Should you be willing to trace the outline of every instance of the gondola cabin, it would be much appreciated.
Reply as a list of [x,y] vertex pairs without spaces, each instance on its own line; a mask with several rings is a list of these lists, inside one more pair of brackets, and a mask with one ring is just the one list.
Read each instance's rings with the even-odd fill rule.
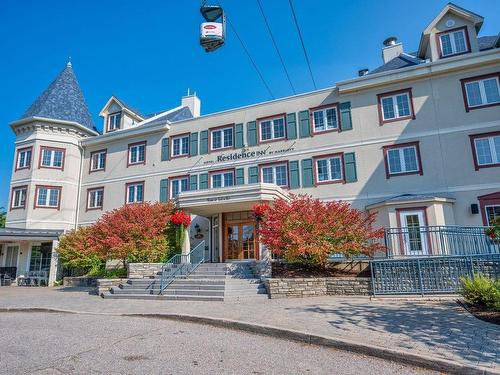
[[206,52],[212,52],[225,44],[225,18],[223,10],[220,6],[203,5],[200,9],[200,12],[207,22],[202,22],[200,29],[200,45],[204,48]]

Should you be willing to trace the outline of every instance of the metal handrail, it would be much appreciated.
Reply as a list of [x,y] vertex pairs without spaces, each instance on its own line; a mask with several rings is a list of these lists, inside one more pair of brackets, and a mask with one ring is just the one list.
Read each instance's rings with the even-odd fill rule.
[[160,282],[160,294],[174,281],[176,277],[187,276],[197,269],[199,265],[205,261],[205,241],[202,241],[187,254],[176,254],[171,258],[162,266],[162,270]]

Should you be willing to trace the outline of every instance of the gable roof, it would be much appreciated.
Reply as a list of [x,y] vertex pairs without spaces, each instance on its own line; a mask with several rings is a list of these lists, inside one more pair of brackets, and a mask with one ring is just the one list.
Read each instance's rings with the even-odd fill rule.
[[180,121],[188,119],[193,118],[193,116],[188,106],[184,107],[179,107],[172,110],[167,111],[155,116],[156,117],[144,121],[138,124],[138,126],[145,125],[151,125],[168,122],[173,122]]
[[95,131],[95,127],[80,87],[70,63],[69,62],[62,71],[48,87],[32,104],[21,117],[20,120],[36,117],[46,118],[56,120],[63,120],[75,122]]
[[374,74],[387,71],[394,70],[411,66],[417,65],[426,62],[418,58],[409,54],[403,53],[398,56],[394,58],[386,63],[370,71],[368,74]]

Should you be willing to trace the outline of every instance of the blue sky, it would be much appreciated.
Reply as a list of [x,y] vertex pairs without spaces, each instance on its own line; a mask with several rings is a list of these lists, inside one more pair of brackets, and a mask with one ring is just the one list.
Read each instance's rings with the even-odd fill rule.
[[[166,1],[103,0],[69,1],[1,0],[0,5],[0,80],[0,138],[1,142],[0,177],[0,207],[7,205],[15,139],[8,124],[18,118],[64,67],[69,55],[96,124],[102,127],[98,113],[109,97],[115,95],[146,114],[177,106],[189,87],[197,92],[202,101],[203,114],[271,99],[229,27],[226,46],[208,55],[198,45],[199,25],[202,19],[199,13],[200,0]],[[380,1],[293,0],[318,88],[330,87],[337,81],[354,77],[360,68],[374,68],[381,64],[381,43],[387,36],[394,35],[404,44],[405,51],[412,52],[417,49],[421,32],[445,5],[446,1],[424,0],[412,2]],[[291,96],[292,91],[280,64],[255,0],[220,0],[226,11],[276,97]],[[260,0],[298,93],[313,89],[287,0]],[[500,30],[500,5],[497,0],[459,0],[456,4],[486,17],[480,35],[496,35]]]

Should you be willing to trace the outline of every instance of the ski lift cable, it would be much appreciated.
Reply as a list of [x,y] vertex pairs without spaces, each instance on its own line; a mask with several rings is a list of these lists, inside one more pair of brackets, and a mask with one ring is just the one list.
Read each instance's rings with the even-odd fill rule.
[[299,37],[308,67],[309,71],[313,84],[315,90],[317,89],[316,82],[315,82],[310,63],[308,56],[303,39],[297,19],[292,2],[292,0],[288,0],[294,20],[298,33]]
[[[263,83],[267,90],[271,98],[271,99],[275,99],[275,97],[272,92],[270,88],[252,57],[250,53],[246,47],[243,41],[236,30],[235,26],[233,24],[228,16],[226,16],[226,20],[235,35],[239,41],[244,51],[248,57],[252,65]],[[218,0],[217,3],[221,6],[220,2]]]
[[296,92],[292,82],[284,61],[272,32],[266,16],[262,6],[260,2],[260,0],[256,0],[259,8],[262,15],[270,36],[277,53],[279,57],[280,61],[285,73],[290,85],[294,95],[296,94]]

